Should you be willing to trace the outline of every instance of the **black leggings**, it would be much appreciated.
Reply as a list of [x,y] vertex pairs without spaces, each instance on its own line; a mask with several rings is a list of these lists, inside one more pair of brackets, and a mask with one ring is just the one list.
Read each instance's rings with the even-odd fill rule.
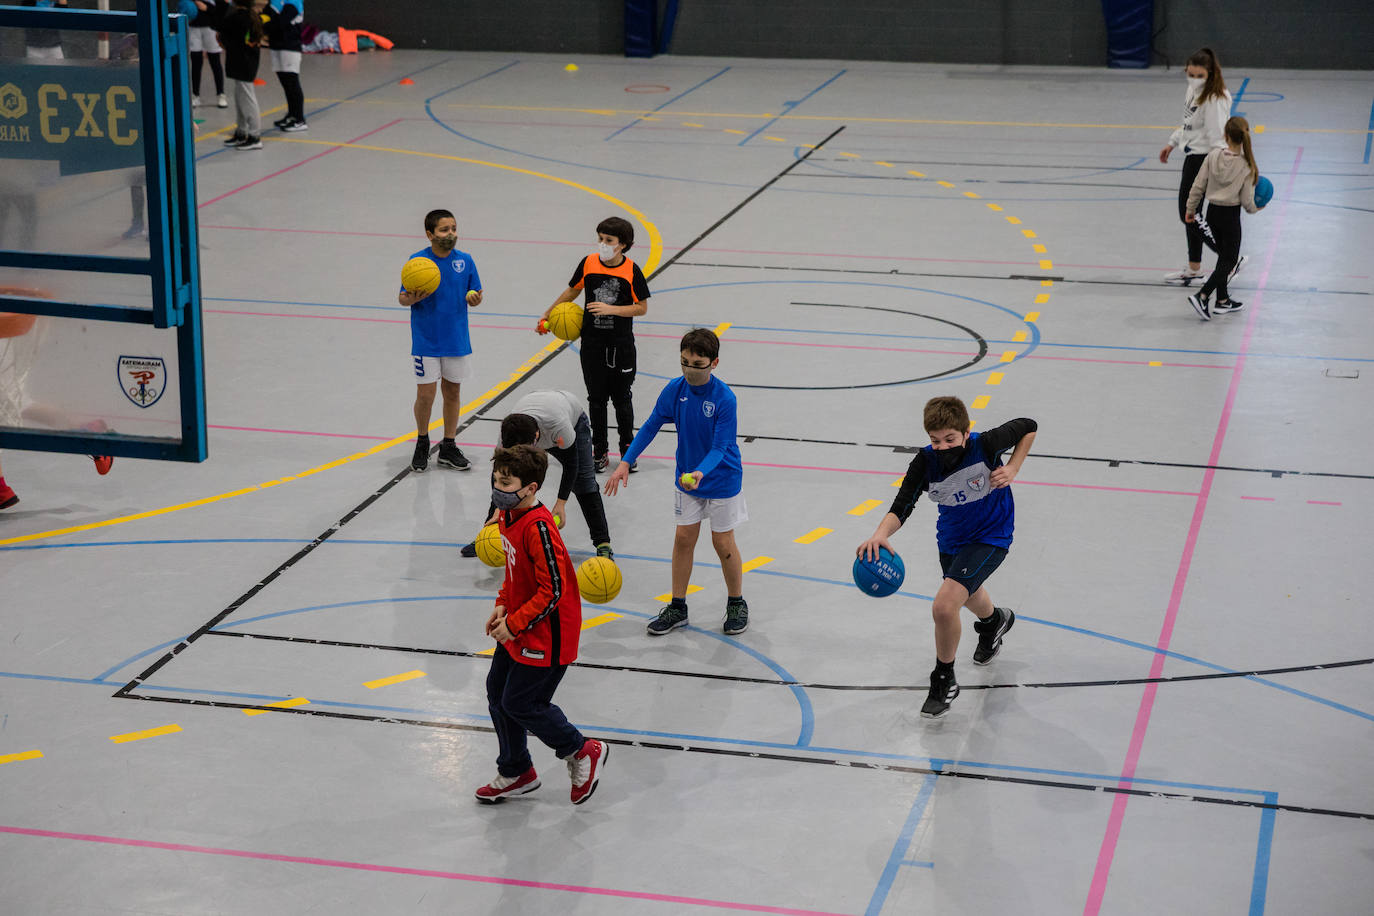
[[283,89],[288,110],[288,116],[300,122],[305,123],[305,116],[303,106],[304,96],[298,73],[283,71],[277,71],[277,76]]
[[1240,205],[1227,205],[1208,204],[1206,222],[1215,240],[1218,257],[1214,270],[1202,288],[1200,295],[1207,297],[1216,291],[1219,301],[1229,299],[1227,284],[1228,278],[1238,261],[1242,238]]
[[1194,182],[1206,157],[1198,153],[1185,156],[1182,171],[1178,202],[1179,218],[1184,224],[1186,233],[1189,263],[1200,263],[1204,244],[1215,252],[1218,250],[1212,239],[1207,237],[1198,224],[1186,222],[1185,217],[1188,198]]
[[190,52],[192,93],[196,96],[200,96],[202,67],[202,58],[208,56],[217,94],[224,95],[224,74],[222,62],[222,53],[218,52],[206,54],[205,52]]
[[622,455],[634,438],[634,416],[631,389],[636,373],[636,348],[633,339],[608,344],[585,341],[585,337],[580,355],[584,380],[588,395],[588,414],[590,422],[594,455],[600,456],[608,453],[608,399],[614,404],[620,449]]

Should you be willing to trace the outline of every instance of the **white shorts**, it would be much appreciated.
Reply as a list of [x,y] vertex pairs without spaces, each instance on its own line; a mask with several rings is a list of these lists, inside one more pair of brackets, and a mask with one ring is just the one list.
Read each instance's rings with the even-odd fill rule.
[[474,375],[471,355],[458,357],[444,357],[412,356],[412,373],[414,382],[420,385],[436,383],[440,378],[453,383],[459,383],[469,379]]
[[221,52],[221,47],[218,42],[216,30],[210,27],[189,27],[188,32],[188,49],[192,52],[207,52],[212,54]]
[[719,533],[731,531],[740,524],[748,520],[747,506],[742,492],[732,497],[715,499],[703,498],[675,489],[675,503],[674,514],[676,524],[680,526],[698,524],[709,517],[712,532]]
[[299,74],[300,70],[302,55],[301,51],[271,50],[270,55],[271,66],[274,72],[287,72]]

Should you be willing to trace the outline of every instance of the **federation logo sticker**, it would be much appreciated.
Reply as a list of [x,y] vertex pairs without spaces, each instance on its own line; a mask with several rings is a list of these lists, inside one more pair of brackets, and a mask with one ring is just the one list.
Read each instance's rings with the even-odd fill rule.
[[138,356],[122,356],[118,357],[117,374],[121,389],[126,397],[139,408],[148,408],[157,403],[165,392],[168,375],[165,360],[160,357]]
[[716,406],[713,401],[703,401],[703,414],[709,418],[714,416]]

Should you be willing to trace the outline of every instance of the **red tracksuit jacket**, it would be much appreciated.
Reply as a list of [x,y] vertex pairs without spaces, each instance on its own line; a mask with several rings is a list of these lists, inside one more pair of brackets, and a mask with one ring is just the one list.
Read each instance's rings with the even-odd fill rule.
[[506,553],[506,574],[496,602],[506,609],[506,622],[515,639],[503,645],[516,662],[536,666],[568,665],[577,659],[582,619],[581,604],[575,569],[550,512],[540,503],[529,509],[502,512],[498,521]]

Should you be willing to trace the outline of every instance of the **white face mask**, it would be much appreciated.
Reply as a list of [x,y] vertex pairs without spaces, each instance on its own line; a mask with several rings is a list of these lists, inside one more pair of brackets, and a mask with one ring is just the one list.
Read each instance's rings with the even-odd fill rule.
[[603,261],[610,261],[616,258],[617,252],[617,246],[599,241],[597,248],[599,258]]
[[1199,78],[1187,77],[1187,84],[1191,95],[1196,96],[1202,89],[1206,81],[1206,78]]

